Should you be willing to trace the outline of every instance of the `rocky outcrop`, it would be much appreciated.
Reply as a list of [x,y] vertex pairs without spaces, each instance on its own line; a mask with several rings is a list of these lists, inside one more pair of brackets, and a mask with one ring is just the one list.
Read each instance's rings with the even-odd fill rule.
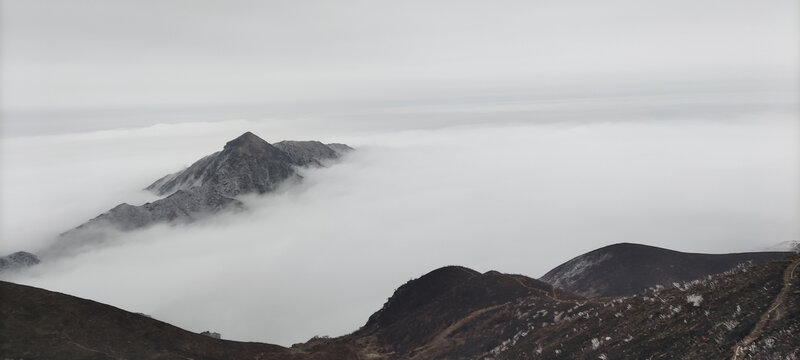
[[141,205],[121,204],[77,227],[62,234],[53,246],[45,251],[48,255],[72,251],[86,245],[102,242],[107,236],[109,231],[128,231],[145,227],[157,223],[185,223],[227,209],[243,209],[243,204],[234,198],[239,195],[251,193],[262,194],[272,191],[285,182],[300,179],[295,170],[296,166],[321,166],[330,163],[352,148],[342,144],[334,144],[330,147],[317,141],[285,141],[272,145],[249,131],[228,142],[222,150],[202,158],[184,170],[165,176],[151,184],[145,189],[167,197]]
[[211,192],[183,190],[179,190],[165,198],[138,206],[123,203],[80,226],[75,230],[90,226],[112,226],[120,230],[125,231],[143,227],[156,222],[165,221],[175,222],[182,221],[191,221],[204,212],[215,212],[232,205],[242,206],[240,201]]
[[345,144],[337,143],[330,143],[325,145],[337,152],[340,156],[344,154],[354,150],[353,148]]
[[11,254],[0,258],[0,271],[15,270],[21,269],[38,264],[40,262],[39,258],[35,255],[24,251],[20,251]]
[[170,223],[174,224],[187,223],[220,211],[224,209],[239,210],[243,208],[243,204],[238,200],[210,192],[179,190],[165,198],[138,206],[123,203],[77,227],[59,235],[58,240],[43,252],[42,256],[61,255],[82,250],[82,248],[104,242],[111,232],[128,231],[146,227],[158,223]]
[[282,141],[274,144],[274,146],[287,154],[294,165],[301,166],[323,166],[323,162],[330,161],[339,157],[341,153],[318,141]]
[[146,188],[160,195],[166,195],[181,190],[218,194],[222,196],[231,197],[244,193],[264,193],[274,190],[279,184],[295,175],[294,164],[290,156],[252,133],[248,132],[228,142],[222,151],[207,156],[199,160],[186,169],[158,180]]
[[222,338],[220,333],[209,331],[204,331],[199,334],[202,335],[207,336],[216,339],[220,339]]
[[[247,132],[226,144],[222,151],[207,156],[199,160],[184,170],[164,177],[149,185],[146,189],[168,197],[139,206],[122,204],[114,208],[76,229],[88,226],[111,226],[122,231],[139,228],[158,222],[190,221],[205,213],[214,213],[226,208],[243,206],[234,197],[241,194],[252,193],[261,194],[272,191],[285,181],[298,178],[294,166],[321,165],[339,157],[341,153],[317,141],[284,141],[272,145],[250,132]],[[345,145],[337,144],[338,149],[352,149]]]

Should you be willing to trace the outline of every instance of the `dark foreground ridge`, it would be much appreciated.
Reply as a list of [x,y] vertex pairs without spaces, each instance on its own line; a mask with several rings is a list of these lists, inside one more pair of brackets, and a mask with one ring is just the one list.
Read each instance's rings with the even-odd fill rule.
[[46,290],[0,281],[0,359],[150,359],[265,359],[357,359],[346,345],[331,344],[312,347],[311,353],[295,351],[276,345],[221,340],[208,336],[189,332],[141,314],[132,313],[100,303]]
[[40,289],[8,283],[0,283],[0,358],[49,359],[100,359],[123,358],[150,359],[466,359],[729,359],[792,359],[800,355],[800,257],[794,256],[748,267],[740,266],[723,274],[654,290],[635,296],[590,300],[558,289],[549,284],[528,277],[491,271],[482,274],[468,268],[449,266],[435,270],[398,288],[381,309],[371,316],[365,325],[354,333],[336,338],[318,338],[287,348],[273,345],[227,341],[188,332],[162,322],[98,303]]
[[759,264],[788,256],[792,252],[761,252],[717,254],[685,253],[641,244],[621,243],[600,248],[574,258],[546,273],[541,279],[558,287],[591,298],[636,295],[651,287],[694,280],[727,271],[742,263]]

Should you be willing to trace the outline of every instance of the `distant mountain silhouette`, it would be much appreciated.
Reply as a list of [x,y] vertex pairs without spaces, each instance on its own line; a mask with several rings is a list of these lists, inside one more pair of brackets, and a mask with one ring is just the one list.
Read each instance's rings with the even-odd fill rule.
[[668,286],[674,282],[685,282],[728,271],[739,264],[752,262],[758,264],[788,256],[791,252],[759,252],[724,254],[705,254],[680,252],[646,245],[627,243],[620,243],[601,248],[576,257],[553,269],[539,279],[563,289],[591,298],[618,296],[626,296],[640,293],[648,288],[659,285]]
[[[105,241],[109,231],[128,231],[159,223],[186,223],[227,209],[236,211],[244,205],[234,198],[241,194],[253,193],[262,194],[272,191],[285,182],[302,179],[295,170],[297,166],[325,166],[353,149],[343,144],[326,145],[317,141],[284,141],[272,145],[249,131],[240,136],[226,143],[222,150],[202,158],[184,170],[165,176],[151,184],[145,189],[166,197],[141,205],[121,204],[75,228],[61,234],[51,247],[44,250],[42,257],[73,252]],[[0,265],[0,272],[5,269]]]

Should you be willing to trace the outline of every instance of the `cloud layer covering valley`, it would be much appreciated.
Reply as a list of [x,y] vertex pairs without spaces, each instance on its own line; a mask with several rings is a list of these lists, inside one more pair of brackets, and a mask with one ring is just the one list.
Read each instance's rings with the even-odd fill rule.
[[220,215],[185,226],[161,226],[119,235],[107,246],[46,263],[9,278],[13,281],[81,296],[154,317],[194,331],[213,330],[230,339],[290,344],[318,335],[340,335],[356,329],[405,281],[438,267],[450,264],[536,276],[582,252],[617,242],[637,242],[686,251],[709,252],[749,251],[798,238],[798,126],[791,111],[742,112],[735,117],[711,110],[672,114],[658,119],[639,117],[629,101],[606,114],[622,114],[617,121],[585,121],[585,113],[605,113],[595,107],[551,121],[519,122],[508,113],[488,110],[482,113],[486,121],[459,122],[449,110],[427,113],[451,120],[449,126],[381,130],[371,126],[336,126],[319,119],[317,123],[245,120],[179,124],[83,133],[3,139],[2,252],[42,249],[55,236],[122,202],[137,204],[156,198],[140,190],[152,181],[221,148],[224,143],[249,129],[270,142],[286,139],[318,139],[324,142],[344,142],[358,149],[329,168],[303,170],[304,182],[267,195],[242,197],[249,211]]
[[22,250],[38,253],[63,233],[123,202],[139,205],[157,197],[141,190],[150,183],[222,148],[226,142],[249,130],[270,142],[288,139],[346,143],[358,149],[333,167],[303,170],[304,182],[267,195],[241,197],[248,211],[220,214],[186,226],[159,226],[114,236],[108,243],[69,257],[51,258],[21,274],[3,273],[3,279],[79,296],[150,315],[191,331],[220,331],[224,338],[290,344],[318,335],[338,335],[357,329],[404,282],[441,266],[453,264],[537,276],[578,254],[616,242],[635,242],[694,252],[752,251],[800,238],[800,108],[798,2],[791,0],[745,1],[614,1],[567,3],[522,1],[380,2],[355,0],[292,2],[278,1],[104,1],[0,0],[0,255]]

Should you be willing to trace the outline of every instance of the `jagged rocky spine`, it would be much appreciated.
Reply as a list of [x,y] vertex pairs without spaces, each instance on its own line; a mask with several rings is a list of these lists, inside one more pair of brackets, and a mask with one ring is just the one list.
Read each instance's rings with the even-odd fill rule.
[[130,231],[158,223],[184,223],[228,209],[236,210],[244,206],[235,196],[251,193],[263,194],[274,190],[283,183],[290,180],[301,180],[295,169],[299,166],[314,167],[324,166],[338,159],[345,153],[354,150],[347,145],[335,143],[326,145],[318,141],[282,141],[272,145],[251,132],[247,132],[226,143],[223,149],[200,159],[184,170],[164,176],[151,184],[145,189],[166,197],[141,205],[121,204],[75,228],[61,234],[51,247],[44,251],[43,256],[56,255],[76,251],[81,248],[105,241],[109,231]]

